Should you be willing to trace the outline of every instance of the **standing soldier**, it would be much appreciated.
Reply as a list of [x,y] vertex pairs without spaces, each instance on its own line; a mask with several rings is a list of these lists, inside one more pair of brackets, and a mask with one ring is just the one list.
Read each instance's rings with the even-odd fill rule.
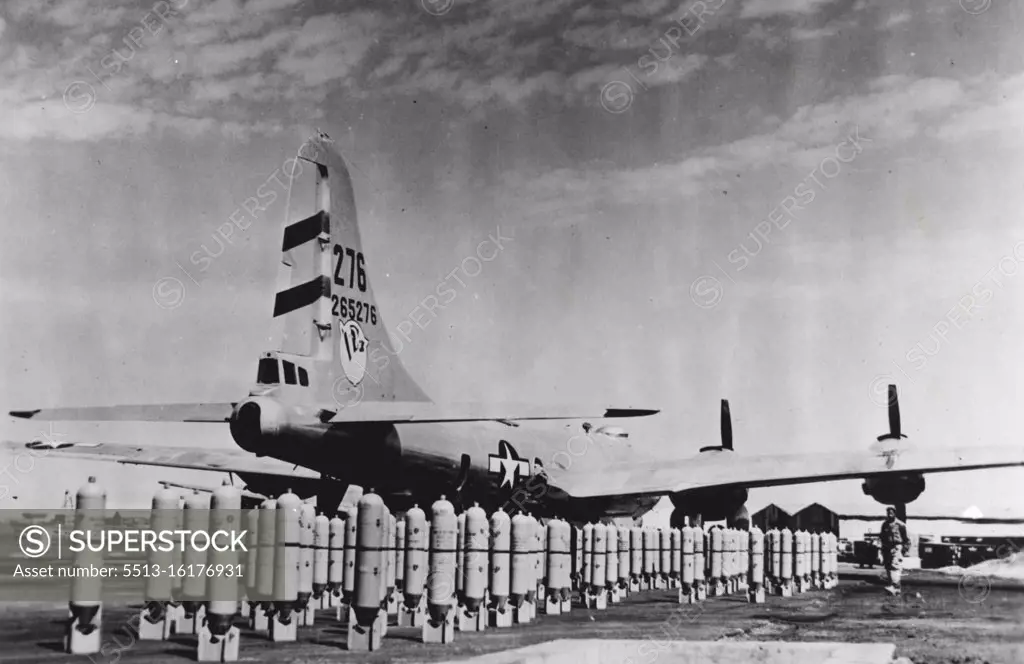
[[890,584],[884,590],[893,595],[899,595],[901,591],[901,576],[903,556],[909,554],[910,542],[905,524],[896,518],[896,509],[890,506],[887,510],[887,517],[882,526],[880,534],[883,560],[889,579]]

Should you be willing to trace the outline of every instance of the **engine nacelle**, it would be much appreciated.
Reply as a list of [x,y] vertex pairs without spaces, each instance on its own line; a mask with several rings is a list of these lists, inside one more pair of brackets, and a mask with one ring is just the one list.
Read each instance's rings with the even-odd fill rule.
[[683,517],[689,517],[693,519],[696,515],[700,515],[704,521],[732,520],[746,512],[744,506],[748,497],[748,490],[744,488],[708,488],[680,492],[669,495],[674,507],[671,519],[671,527],[680,527],[685,524]]
[[889,476],[865,479],[862,485],[863,493],[871,497],[879,503],[887,505],[894,505],[910,503],[918,498],[925,489],[925,478],[920,474],[912,474],[893,477]]

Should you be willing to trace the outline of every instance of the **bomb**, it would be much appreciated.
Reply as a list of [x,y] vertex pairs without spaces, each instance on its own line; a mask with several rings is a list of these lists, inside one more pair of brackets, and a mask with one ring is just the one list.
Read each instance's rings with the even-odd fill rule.
[[681,582],[682,564],[682,537],[681,530],[677,528],[670,528],[670,535],[671,559],[669,570],[670,588],[678,588]]
[[721,596],[725,594],[725,585],[723,581],[724,572],[725,542],[724,529],[716,527],[710,531],[710,568],[709,583],[712,584],[712,596]]
[[[385,560],[384,567],[382,598],[382,607],[388,615],[397,615],[398,604],[396,590],[396,584],[397,574],[395,569],[397,562],[397,552],[395,548],[397,525],[397,520],[385,505],[385,524],[386,528],[383,552]],[[387,631],[387,620],[385,620],[384,635]]]
[[[172,576],[168,574],[154,574],[146,577],[145,606],[140,613],[139,628],[139,639],[144,640],[167,640],[176,628],[174,613],[169,608],[173,600],[173,591]],[[179,494],[165,487],[157,491],[153,498],[150,525],[150,529],[155,532],[176,530],[179,505]],[[161,547],[155,547],[149,552],[147,561],[150,569],[161,570],[169,569],[173,564],[173,556],[171,550],[163,551]]]
[[734,532],[732,528],[722,528],[718,529],[722,536],[722,568],[720,578],[721,584],[725,587],[725,594],[729,594],[734,590],[735,569],[736,556]]
[[749,576],[751,565],[750,535],[749,530],[740,529],[737,532],[739,539],[739,553],[740,557],[739,568],[739,582],[740,584],[739,589],[744,592],[748,590],[749,586]]
[[328,595],[327,591],[329,582],[330,556],[330,521],[324,514],[320,514],[315,517],[313,525],[313,546],[312,595],[314,608],[328,608]]
[[261,631],[269,629],[269,613],[272,609],[274,593],[275,553],[276,545],[276,520],[277,500],[267,499],[260,504],[257,517],[257,545],[258,551],[256,559],[255,582],[255,593],[250,597],[258,600],[258,604],[252,608],[250,616],[250,628]]
[[509,627],[512,623],[512,610],[509,604],[510,582],[511,518],[500,508],[491,515],[489,531],[490,575],[489,581],[490,593],[490,604],[488,608],[490,626],[497,627]]
[[357,509],[357,535],[355,555],[355,574],[353,598],[349,609],[347,649],[352,651],[369,652],[378,649],[381,645],[387,614],[382,608],[387,561],[385,552],[388,529],[388,512],[381,497],[369,490],[360,498]]
[[638,592],[641,588],[643,572],[643,564],[644,532],[642,528],[633,526],[630,530],[630,559],[629,572],[630,576],[629,587],[630,592]]
[[748,601],[754,603],[762,603],[766,602],[764,583],[765,541],[764,533],[755,525],[749,530],[749,544],[748,548],[750,553]]
[[538,605],[544,603],[546,595],[545,587],[546,567],[546,559],[545,550],[547,542],[547,527],[537,519],[534,533],[533,560],[533,564],[535,583],[534,605],[535,609]]
[[490,530],[486,512],[475,504],[464,513],[462,523],[464,530],[463,547],[462,587],[458,617],[459,629],[463,631],[482,631],[486,626],[487,612],[482,610],[488,581],[489,534]]
[[590,577],[586,597],[586,603],[589,608],[604,610],[607,606],[607,595],[605,588],[607,573],[606,567],[607,559],[607,529],[605,525],[599,523],[592,526],[592,546],[591,563],[589,567]]
[[571,549],[573,553],[571,574],[572,582],[572,589],[577,590],[582,590],[583,580],[584,553],[583,546],[583,532],[581,528],[575,527],[571,527]]
[[571,589],[572,581],[571,576],[572,554],[570,550],[572,534],[572,529],[568,523],[558,519],[554,519],[547,524],[547,561],[546,575],[547,583],[545,603],[545,613],[554,615],[570,611],[571,605]]
[[792,534],[793,548],[793,576],[796,592],[801,593],[806,591],[806,580],[808,575],[807,564],[807,554],[805,533],[801,530],[797,530]]
[[811,588],[817,588],[821,586],[821,535],[818,533],[810,533],[810,562]]
[[245,522],[246,538],[246,551],[240,555],[243,560],[244,597],[248,604],[247,616],[258,600],[256,585],[256,571],[258,567],[259,539],[259,510],[255,509],[243,511],[243,518]]
[[790,529],[785,528],[780,531],[780,545],[779,592],[781,596],[788,597],[792,595],[793,590],[792,583],[794,567],[793,560],[794,559],[793,552],[794,534]]
[[422,636],[424,643],[450,643],[454,637],[454,615],[453,598],[455,591],[455,582],[458,524],[452,503],[443,496],[431,506],[429,570],[427,580],[427,618],[423,626]]
[[618,568],[618,590],[621,596],[625,597],[628,592],[630,569],[630,529],[626,527],[618,528],[618,537],[619,541],[618,546],[619,557]]
[[767,570],[766,591],[772,593],[781,592],[781,531],[776,528],[772,528],[766,535],[766,541],[768,549],[768,553],[766,565]]
[[706,547],[706,536],[701,526],[693,526],[692,531],[694,535],[694,591],[695,599],[699,601],[707,598],[707,581],[706,568],[707,564]]
[[[101,600],[102,576],[76,575],[71,582],[69,606],[69,617],[66,628],[64,645],[66,654],[95,654],[100,652],[100,644],[102,620],[102,604]],[[103,529],[104,513],[107,493],[97,482],[95,477],[89,477],[88,482],[79,489],[76,496],[75,527],[79,530]],[[73,566],[77,569],[100,569],[103,565],[103,552],[93,552],[87,547],[74,555]]]
[[656,588],[656,570],[659,558],[658,543],[659,540],[657,531],[649,527],[643,529],[643,547],[642,551],[643,561],[643,590],[652,590]]
[[277,499],[275,513],[275,540],[273,586],[273,602],[269,633],[272,641],[279,642],[297,640],[297,621],[294,613],[298,597],[301,536],[300,516],[301,500],[289,490]]
[[344,577],[344,555],[345,523],[343,519],[336,515],[328,522],[328,559],[327,582],[328,606],[333,607],[340,606]]
[[461,598],[463,587],[463,573],[465,553],[465,511],[457,515],[456,564],[456,570],[455,574],[456,584],[456,596]]
[[584,607],[588,606],[587,595],[591,578],[591,571],[593,563],[593,524],[587,523],[582,527],[582,545],[583,553],[580,584],[580,599],[581,603]]
[[[207,550],[189,546],[183,552],[183,564],[186,571],[182,583],[182,605],[185,613],[182,632],[197,635],[205,617],[206,577],[202,572],[207,565]],[[210,496],[195,491],[185,499],[183,525],[185,530],[194,532],[199,531],[208,531],[210,514]]]
[[[237,569],[241,566],[239,552],[231,546],[210,546],[208,565],[215,572],[208,577],[207,588],[208,602],[206,606],[206,618],[200,629],[197,644],[197,661],[237,661],[239,649],[239,630],[231,624],[238,608],[239,590]],[[241,493],[226,480],[224,484],[212,493],[210,524],[210,533],[238,533],[241,529]]]
[[618,584],[619,546],[619,542],[618,529],[612,524],[607,525],[606,545],[607,549],[605,565],[606,575],[606,581],[605,586],[608,597],[611,602],[616,603],[621,600]]
[[687,517],[687,523],[680,531],[681,566],[680,585],[678,596],[679,603],[693,603],[697,601],[695,590],[695,576],[694,572],[695,566],[695,529],[689,526]]
[[313,595],[314,527],[316,516],[316,511],[314,506],[308,503],[302,503],[299,511],[300,529],[299,570],[298,591],[296,607],[300,627],[309,626],[313,624],[315,616],[315,608],[311,600]]
[[659,575],[659,587],[663,589],[670,587],[672,556],[671,531],[668,529],[660,529],[659,534],[660,557],[658,569]]
[[525,623],[530,621],[534,616],[530,599],[536,592],[533,570],[531,551],[533,544],[535,521],[527,515],[517,514],[511,518],[511,554],[510,599],[514,612],[514,621],[518,623]]
[[426,615],[426,605],[424,593],[428,569],[429,535],[425,513],[417,504],[405,514],[404,541],[403,602],[399,608],[398,625],[402,627],[423,627]]
[[[346,524],[344,546],[344,568],[342,592],[343,605],[351,605],[354,595],[356,568],[356,554],[358,530],[358,506],[351,506],[345,510],[345,520]],[[346,616],[349,610],[343,606]]]
[[395,585],[396,593],[401,594],[404,590],[405,540],[406,521],[403,519],[397,519],[395,526]]

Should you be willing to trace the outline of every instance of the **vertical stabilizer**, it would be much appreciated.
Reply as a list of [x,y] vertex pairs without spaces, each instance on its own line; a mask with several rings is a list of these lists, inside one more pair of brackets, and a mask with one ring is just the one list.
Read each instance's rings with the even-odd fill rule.
[[316,390],[317,403],[334,402],[344,408],[361,402],[386,401],[429,401],[428,397],[408,373],[393,348],[374,294],[369,273],[370,262],[361,242],[352,182],[345,162],[329,137],[321,133],[303,144],[297,156],[316,167],[315,207],[312,215],[287,226],[283,233],[282,262],[291,271],[286,287],[277,293],[274,308],[274,319],[283,319],[282,352],[312,357],[310,383]]

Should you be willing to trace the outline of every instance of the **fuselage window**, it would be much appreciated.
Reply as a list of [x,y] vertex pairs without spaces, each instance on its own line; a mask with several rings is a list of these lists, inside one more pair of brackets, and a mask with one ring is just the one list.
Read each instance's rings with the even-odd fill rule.
[[296,385],[296,377],[295,366],[293,363],[286,361],[282,361],[285,383],[291,385]]
[[275,358],[263,358],[259,360],[258,368],[257,383],[262,384],[276,384],[280,382],[277,359]]
[[297,367],[298,375],[298,381],[301,386],[308,386],[308,375],[306,370],[302,367]]

